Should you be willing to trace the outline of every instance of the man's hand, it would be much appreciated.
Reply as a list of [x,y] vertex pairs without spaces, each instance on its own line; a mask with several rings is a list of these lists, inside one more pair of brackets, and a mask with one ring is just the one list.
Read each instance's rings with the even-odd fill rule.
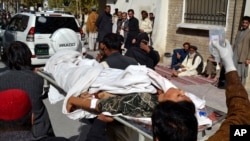
[[136,43],[136,39],[132,39],[132,44],[135,44]]
[[179,59],[181,58],[181,55],[177,52],[176,56],[178,60]]
[[225,46],[221,46],[218,41],[213,41],[212,44],[217,50],[218,48],[219,53],[225,68],[225,71],[226,73],[231,71],[236,70],[236,69],[233,62],[233,53],[232,48],[228,40],[225,40]]
[[149,53],[150,51],[150,47],[148,45],[143,42],[140,43],[140,48],[146,52]]
[[180,68],[184,68],[184,65],[180,64],[180,66],[179,64]]
[[186,69],[183,69],[181,70],[182,72],[187,71]]
[[66,106],[67,112],[69,112],[69,113],[74,111],[75,109],[76,111],[76,106],[73,105],[71,101],[73,97],[72,95],[68,100]]
[[100,61],[102,60],[104,55],[102,55],[104,54],[99,52],[96,57],[96,59],[98,62],[102,62]]
[[143,33],[145,31],[142,29],[140,29],[140,33]]
[[245,64],[247,67],[250,63],[250,60],[247,59],[245,62]]
[[100,114],[97,116],[97,120],[98,119],[102,121],[107,123],[112,122],[113,122],[114,119],[112,117],[103,115],[104,114]]

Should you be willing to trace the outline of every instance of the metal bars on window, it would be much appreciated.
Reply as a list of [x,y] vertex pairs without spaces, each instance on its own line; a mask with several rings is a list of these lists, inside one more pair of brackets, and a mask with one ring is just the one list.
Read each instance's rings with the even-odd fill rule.
[[194,23],[201,24],[220,25],[225,26],[226,24],[226,18],[227,10],[228,0],[186,0],[185,14],[184,15],[185,23]]

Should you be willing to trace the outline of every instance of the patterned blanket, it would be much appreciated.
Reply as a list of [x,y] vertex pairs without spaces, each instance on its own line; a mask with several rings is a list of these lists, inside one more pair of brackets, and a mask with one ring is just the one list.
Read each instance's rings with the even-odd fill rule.
[[201,75],[193,76],[189,76],[175,77],[171,77],[172,73],[172,71],[169,67],[161,65],[157,65],[155,68],[155,71],[162,75],[164,77],[168,79],[174,83],[174,84],[179,83],[184,85],[188,85],[203,84],[207,84],[209,83],[212,84],[216,82],[212,79],[208,79],[205,77]]

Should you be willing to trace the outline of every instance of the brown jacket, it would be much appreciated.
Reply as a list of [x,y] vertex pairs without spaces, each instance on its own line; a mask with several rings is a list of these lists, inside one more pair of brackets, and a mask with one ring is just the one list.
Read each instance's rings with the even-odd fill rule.
[[89,32],[97,32],[97,28],[95,24],[98,17],[98,15],[96,11],[93,11],[89,14],[88,19],[86,25],[86,31]]
[[226,74],[226,79],[227,83],[226,90],[226,102],[228,109],[227,115],[226,118],[221,125],[218,131],[207,140],[210,141],[229,141],[230,139],[230,125],[249,125],[250,123],[250,103],[248,99],[248,95],[247,92],[241,83],[241,82],[238,76],[237,71],[231,71]]
[[236,34],[235,42],[233,48],[233,50],[238,49],[238,62],[242,62],[243,63],[248,59],[250,59],[250,29],[246,29],[245,32],[244,34],[243,32],[243,36],[242,34],[240,38],[240,32],[242,31],[238,31],[237,36]]

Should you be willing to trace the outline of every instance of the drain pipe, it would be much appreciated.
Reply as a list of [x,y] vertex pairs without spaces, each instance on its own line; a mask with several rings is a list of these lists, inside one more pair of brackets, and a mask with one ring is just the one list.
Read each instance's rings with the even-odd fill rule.
[[237,0],[235,0],[234,10],[233,21],[232,27],[231,36],[230,43],[232,44],[234,32],[235,19],[236,15],[236,10]]

